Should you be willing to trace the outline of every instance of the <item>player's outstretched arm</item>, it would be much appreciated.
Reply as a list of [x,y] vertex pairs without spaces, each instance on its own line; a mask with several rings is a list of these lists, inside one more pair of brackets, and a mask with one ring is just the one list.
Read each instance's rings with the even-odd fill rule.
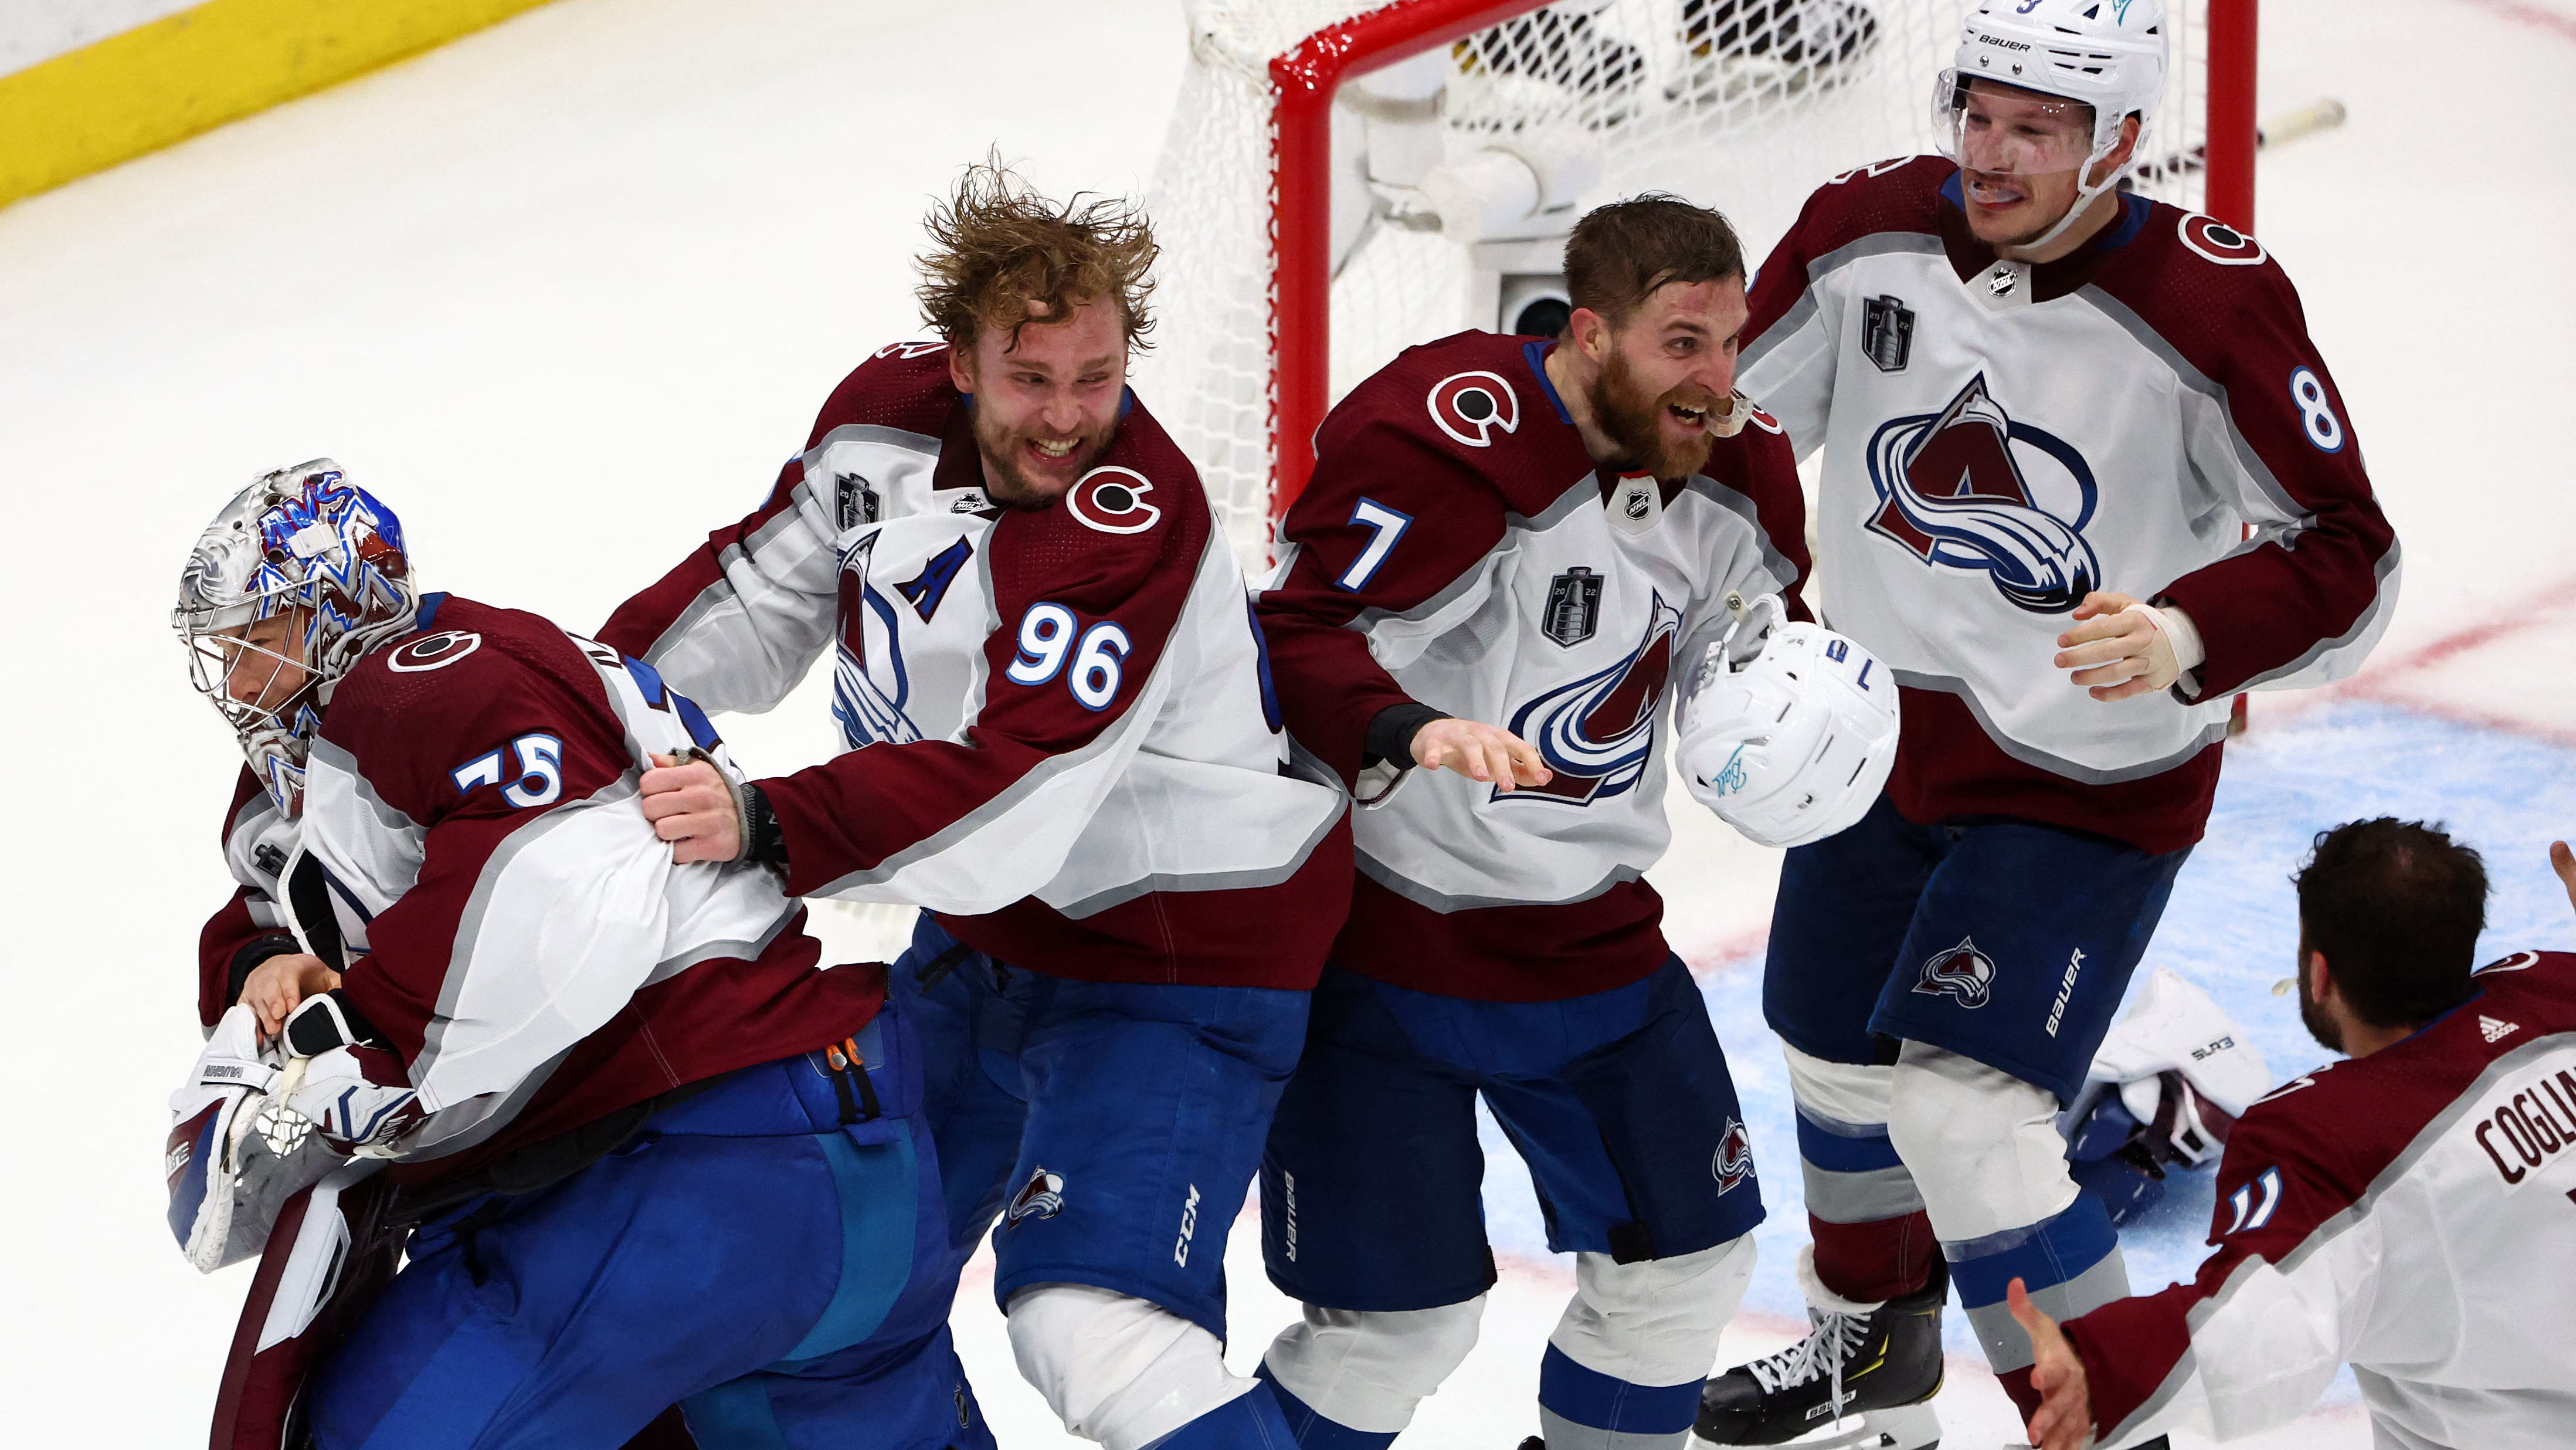
[[2564,841],[2552,842],[2549,853],[2552,867],[2567,892],[2571,907],[2576,909],[2576,853],[2572,853],[2569,844]]
[[2022,1280],[2016,1277],[2008,1287],[2008,1311],[2031,1340],[2035,1356],[2031,1387],[2041,1395],[2041,1403],[2027,1426],[2035,1450],[2083,1450],[2094,1442],[2093,1424],[2087,1376],[2082,1359],[2053,1320],[2031,1302]]
[[1443,718],[1426,723],[1413,737],[1412,753],[1415,763],[1429,770],[1450,769],[1508,792],[1521,785],[1543,785],[1553,776],[1533,746],[1501,727],[1470,720]]

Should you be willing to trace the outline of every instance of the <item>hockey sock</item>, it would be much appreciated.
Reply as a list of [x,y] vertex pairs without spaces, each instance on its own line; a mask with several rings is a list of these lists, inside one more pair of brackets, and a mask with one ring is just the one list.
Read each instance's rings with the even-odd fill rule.
[[1683,1450],[1698,1409],[1703,1379],[1698,1377],[1674,1386],[1638,1385],[1583,1367],[1551,1343],[1542,1360],[1539,1397],[1543,1436],[1549,1450]]
[[2038,1224],[1941,1246],[1951,1266],[1956,1293],[1987,1354],[1988,1360],[2026,1420],[2039,1403],[2029,1384],[2034,1355],[2028,1337],[2012,1319],[2005,1302],[2010,1281],[2020,1278],[2038,1308],[2060,1322],[2127,1295],[2128,1279],[2109,1217],[2097,1198],[2081,1194],[2068,1209]]
[[1796,1124],[1818,1281],[1836,1294],[1854,1301],[1881,1302],[1915,1292],[1928,1280],[1937,1244],[1918,1189],[1891,1141],[1885,1124],[1850,1123],[1824,1117],[1801,1104]]
[[[1270,1383],[1256,1383],[1250,1390],[1193,1419],[1167,1435],[1150,1443],[1144,1450],[1281,1450],[1297,1442]],[[1389,1443],[1390,1436],[1376,1444]],[[1326,1443],[1309,1440],[1306,1444]]]
[[1400,1432],[1373,1432],[1356,1429],[1331,1420],[1297,1398],[1278,1382],[1266,1361],[1255,1368],[1255,1377],[1263,1382],[1289,1427],[1292,1443],[1307,1450],[1387,1450]]

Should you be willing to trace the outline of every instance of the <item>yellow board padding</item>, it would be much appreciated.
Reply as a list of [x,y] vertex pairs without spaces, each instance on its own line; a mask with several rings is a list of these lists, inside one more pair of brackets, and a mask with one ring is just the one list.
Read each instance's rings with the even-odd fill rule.
[[0,78],[0,206],[426,50],[535,6],[546,0],[208,0],[191,8]]

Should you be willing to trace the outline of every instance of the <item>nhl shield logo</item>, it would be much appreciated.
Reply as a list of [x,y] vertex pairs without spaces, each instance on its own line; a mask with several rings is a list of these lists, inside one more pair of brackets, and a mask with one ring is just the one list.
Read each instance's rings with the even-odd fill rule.
[[1864,300],[1863,351],[1879,371],[1892,373],[1903,371],[1909,362],[1915,314],[1898,298],[1889,294]]
[[1542,623],[1543,632],[1561,647],[1571,647],[1591,638],[1597,633],[1603,584],[1603,577],[1589,568],[1578,566],[1557,575],[1551,583]]
[[1712,1171],[1718,1185],[1718,1193],[1722,1195],[1755,1176],[1749,1134],[1740,1120],[1730,1117],[1712,1163]]
[[1989,1002],[1996,969],[1991,959],[1974,946],[1972,939],[1964,937],[1955,947],[1936,953],[1923,963],[1920,978],[1912,991],[1919,994],[1952,996],[1963,1008],[1974,1009]]
[[1063,1176],[1047,1171],[1041,1165],[1013,1199],[1005,1213],[1005,1228],[1014,1228],[1026,1219],[1055,1217],[1063,1210]]

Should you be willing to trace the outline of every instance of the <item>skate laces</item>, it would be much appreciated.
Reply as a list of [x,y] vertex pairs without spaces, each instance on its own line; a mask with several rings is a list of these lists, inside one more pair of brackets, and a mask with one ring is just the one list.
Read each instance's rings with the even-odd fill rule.
[[1843,1365],[1858,1353],[1867,1340],[1868,1317],[1834,1312],[1817,1313],[1815,1327],[1808,1336],[1772,1356],[1749,1363],[1746,1368],[1766,1395],[1777,1394],[1785,1388],[1808,1382],[1824,1374],[1832,1380],[1831,1405],[1838,1418],[1846,1401],[1842,1384]]

